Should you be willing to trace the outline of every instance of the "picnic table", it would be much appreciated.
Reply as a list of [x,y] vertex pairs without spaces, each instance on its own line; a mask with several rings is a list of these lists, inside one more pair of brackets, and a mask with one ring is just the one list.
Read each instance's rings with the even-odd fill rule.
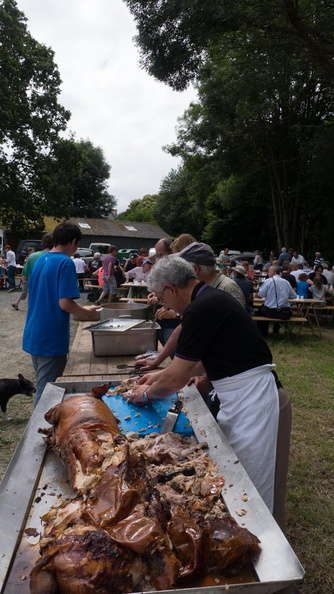
[[[108,381],[112,379],[122,380],[127,378],[131,375],[138,374],[134,368],[124,369],[117,367],[121,365],[129,365],[134,366],[135,360],[134,356],[128,356],[124,355],[116,356],[94,356],[92,345],[92,340],[90,331],[84,329],[93,324],[91,322],[79,322],[77,332],[72,345],[65,369],[61,381],[90,381],[95,378],[98,381]],[[170,359],[166,359],[166,366],[170,361]]]
[[[126,282],[120,285],[121,289],[122,288],[128,289],[127,298],[128,299],[135,298],[133,299],[138,298],[143,299],[147,294],[147,284],[143,282]],[[144,293],[144,297],[142,296]]]

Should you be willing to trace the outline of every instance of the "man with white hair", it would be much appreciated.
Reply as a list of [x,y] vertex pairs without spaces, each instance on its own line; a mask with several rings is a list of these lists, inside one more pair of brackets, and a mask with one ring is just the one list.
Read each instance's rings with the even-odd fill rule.
[[[205,282],[211,286],[227,292],[238,301],[241,306],[245,307],[246,304],[244,295],[242,291],[235,281],[225,276],[216,266],[214,253],[211,247],[204,243],[194,242],[172,257],[178,256],[191,263],[198,279]],[[136,364],[140,365],[142,370],[147,371],[157,368],[168,357],[174,354],[176,346],[181,331],[181,327],[179,324],[170,335],[162,350],[155,359],[151,360],[143,359],[138,360]]]
[[291,259],[291,254],[287,251],[286,247],[282,247],[281,252],[278,259],[279,265],[282,266],[285,262],[289,261],[290,263]]
[[218,291],[196,277],[193,266],[180,257],[165,257],[154,266],[148,281],[149,288],[168,306],[183,315],[182,328],[172,363],[164,370],[143,376],[129,396],[129,401],[139,405],[168,396],[183,388],[193,376],[204,369],[220,400],[220,409],[216,419],[218,423],[269,509],[273,512],[277,436],[279,416],[279,397],[273,373],[272,356],[268,346],[251,318],[238,302],[224,291]]

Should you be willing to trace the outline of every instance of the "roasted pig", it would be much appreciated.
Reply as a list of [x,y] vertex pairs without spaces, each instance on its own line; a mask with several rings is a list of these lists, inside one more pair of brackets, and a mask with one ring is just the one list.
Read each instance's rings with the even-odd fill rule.
[[[62,460],[67,470],[74,493],[73,499],[53,508],[43,518],[45,528],[40,543],[40,558],[31,573],[31,594],[70,594],[74,593],[119,594],[149,590],[165,590],[200,579],[210,572],[221,572],[236,564],[243,565],[259,548],[259,540],[246,529],[240,527],[226,512],[221,495],[224,478],[217,475],[217,468],[205,452],[205,444],[192,444],[176,434],[152,434],[144,438],[134,434],[126,438],[120,434],[117,421],[107,406],[98,399],[108,386],[106,385],[87,395],[72,397],[51,409],[46,415],[46,420],[53,426],[45,431],[50,445]],[[153,486],[153,478],[160,474],[183,469],[192,465],[195,469],[195,475],[171,474],[172,480]]]

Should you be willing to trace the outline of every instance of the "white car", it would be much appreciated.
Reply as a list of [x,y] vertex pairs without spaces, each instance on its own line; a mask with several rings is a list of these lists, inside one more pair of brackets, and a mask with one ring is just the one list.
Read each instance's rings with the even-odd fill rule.
[[[241,255],[241,251],[235,250],[229,250],[228,253],[228,257],[229,261],[233,260]],[[217,263],[220,264],[221,262],[221,258],[224,254],[224,250],[222,250],[219,254],[218,258],[217,259]]]

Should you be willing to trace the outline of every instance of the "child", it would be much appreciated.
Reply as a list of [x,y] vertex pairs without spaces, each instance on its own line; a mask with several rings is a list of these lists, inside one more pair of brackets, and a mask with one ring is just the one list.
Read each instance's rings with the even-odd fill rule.
[[308,275],[305,273],[301,273],[298,278],[297,285],[297,291],[296,291],[298,296],[305,299],[309,297],[309,293],[308,292],[311,284],[308,280]]

